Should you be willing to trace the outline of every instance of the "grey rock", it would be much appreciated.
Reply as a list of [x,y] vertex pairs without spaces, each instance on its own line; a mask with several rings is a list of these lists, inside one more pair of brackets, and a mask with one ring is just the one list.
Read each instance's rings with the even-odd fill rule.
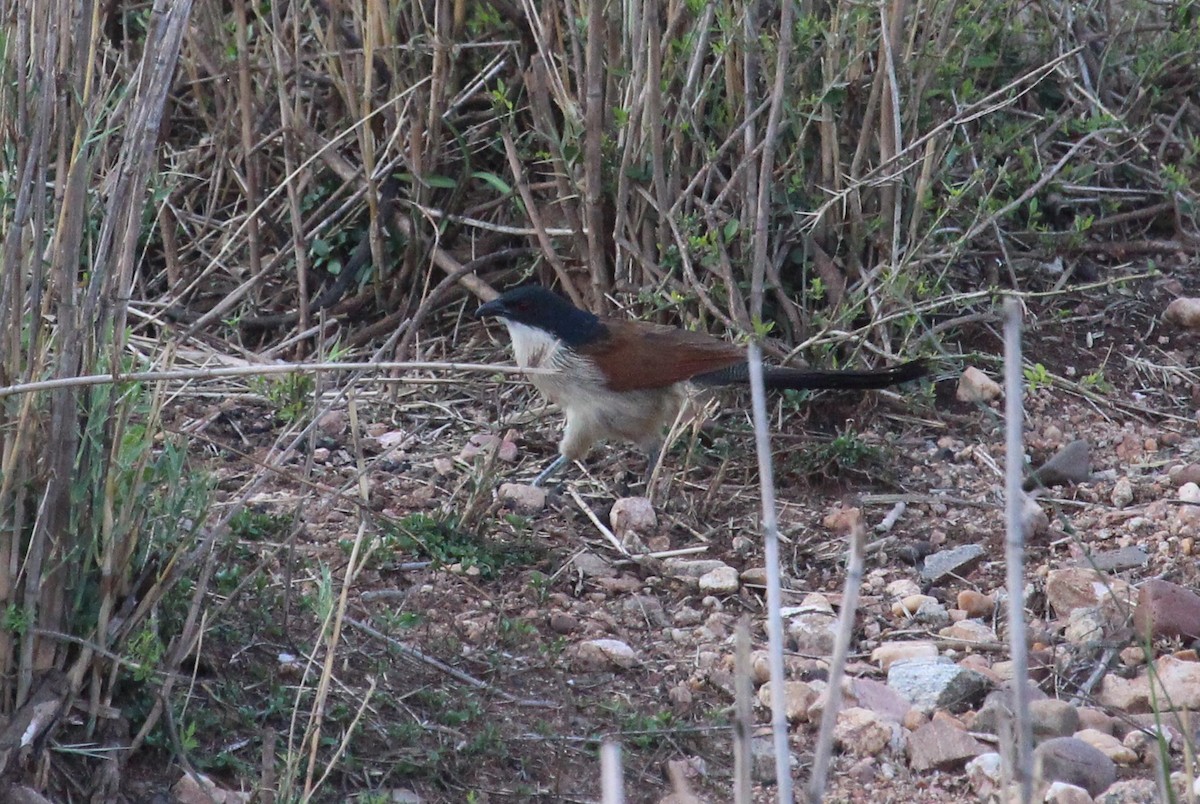
[[1090,448],[1086,440],[1079,439],[1068,444],[1043,465],[1032,473],[1023,486],[1026,491],[1038,488],[1073,484],[1087,481],[1091,475],[1091,463]]
[[[776,778],[776,762],[772,737],[766,737],[754,737],[751,741],[751,775],[754,780],[761,783],[773,783]],[[788,760],[789,768],[794,769],[798,763],[796,757],[789,752]]]
[[832,654],[837,635],[837,619],[835,615],[818,612],[807,612],[794,617],[786,624],[786,632],[792,647],[799,653],[810,656],[827,656]]
[[588,669],[600,670],[611,669],[627,669],[638,663],[638,657],[635,651],[626,643],[615,639],[604,638],[588,640],[580,643],[576,649],[578,659],[581,665]]
[[619,539],[625,540],[632,532],[642,535],[651,534],[657,527],[657,517],[652,504],[646,497],[625,497],[615,501],[610,511],[609,518],[612,529]]
[[1050,785],[1042,800],[1047,804],[1093,804],[1093,799],[1084,788],[1058,781]]
[[1073,562],[1076,567],[1090,567],[1102,572],[1113,572],[1145,566],[1149,560],[1149,555],[1142,547],[1135,545],[1130,545],[1119,549],[1095,553]]
[[980,801],[990,800],[992,796],[998,792],[1003,782],[1002,759],[999,753],[989,752],[978,755],[966,764],[966,774],[969,784]]
[[1157,804],[1161,799],[1156,782],[1152,779],[1129,779],[1112,784],[1100,794],[1094,797],[1095,804]]
[[834,742],[843,752],[856,756],[875,756],[885,752],[897,752],[902,748],[904,740],[904,731],[898,723],[861,707],[848,707],[838,712],[833,734]]
[[1072,737],[1061,737],[1048,740],[1038,745],[1034,752],[1035,777],[1043,782],[1059,781],[1085,788],[1094,797],[1108,788],[1116,780],[1116,765],[1102,752],[1085,742]]
[[722,566],[709,571],[699,578],[699,588],[702,593],[709,594],[731,594],[737,592],[740,586],[739,573],[731,566]]
[[572,562],[575,568],[583,577],[602,578],[612,578],[617,576],[618,572],[607,560],[593,553],[583,552],[573,557]]
[[857,706],[867,709],[885,718],[902,723],[911,708],[909,701],[883,682],[864,677],[851,679],[848,700],[844,705],[849,705],[849,699],[853,700]]
[[1057,737],[1072,736],[1080,727],[1080,719],[1078,709],[1068,702],[1056,699],[1049,698],[1030,702],[1029,710],[1031,723],[1035,740],[1043,740]]
[[[988,734],[1000,734],[1000,724],[1007,719],[1010,723],[1013,715],[1012,692],[1011,688],[1006,687],[989,692],[983,703],[977,710],[973,725],[975,731]],[[1030,702],[1047,699],[1047,695],[1031,681],[1027,687]]]
[[948,550],[940,551],[925,558],[921,574],[922,579],[928,582],[935,583],[951,575],[963,576],[976,566],[985,555],[985,550],[981,545],[973,544],[967,544]]
[[727,566],[723,561],[712,559],[682,559],[668,558],[663,563],[663,574],[678,579],[697,579],[712,571]]
[[967,669],[946,661],[901,661],[890,665],[888,673],[888,686],[908,700],[917,708],[927,712],[940,708],[952,711],[964,711],[974,705],[988,690],[991,684],[988,678],[975,671]]
[[1111,600],[1119,603],[1114,608],[1123,609],[1134,600],[1133,590],[1128,583],[1118,578],[1111,577],[1087,567],[1068,567],[1048,571],[1045,584],[1045,595],[1056,616],[1066,617],[1073,609],[1112,605]]
[[1126,507],[1132,503],[1134,499],[1134,490],[1131,482],[1126,476],[1118,479],[1114,486],[1111,496],[1111,500],[1115,508],[1122,509]]
[[642,594],[633,596],[626,600],[622,607],[625,613],[636,620],[644,620],[644,624],[660,628],[668,626],[670,622],[660,601],[655,596]]

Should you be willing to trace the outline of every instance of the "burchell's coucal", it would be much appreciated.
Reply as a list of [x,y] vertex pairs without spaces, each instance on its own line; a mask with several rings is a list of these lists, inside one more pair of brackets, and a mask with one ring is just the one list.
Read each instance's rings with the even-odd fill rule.
[[[747,350],[706,334],[644,322],[600,317],[580,309],[544,287],[529,284],[509,291],[478,308],[477,317],[499,317],[508,328],[518,366],[555,370],[529,375],[536,389],[566,412],[566,427],[559,447],[561,455],[533,481],[539,486],[567,461],[582,460],[595,442],[608,439],[628,440],[656,456],[663,428],[674,420],[687,394],[687,384],[708,385],[749,384]],[[911,361],[887,369],[838,371],[764,367],[764,381],[768,388],[797,389],[878,389],[918,378],[927,372],[923,361]]]

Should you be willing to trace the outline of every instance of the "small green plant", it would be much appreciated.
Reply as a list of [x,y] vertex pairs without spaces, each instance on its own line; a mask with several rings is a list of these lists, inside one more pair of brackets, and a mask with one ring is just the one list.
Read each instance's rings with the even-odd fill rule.
[[670,710],[664,710],[651,712],[631,711],[624,702],[610,701],[600,705],[601,710],[610,712],[618,718],[618,728],[624,743],[632,748],[644,750],[656,748],[677,729],[676,717]]
[[540,604],[545,603],[549,595],[550,589],[550,578],[542,572],[535,571],[529,577],[528,584],[535,601]]
[[795,468],[806,475],[833,478],[849,473],[862,473],[866,467],[878,464],[881,459],[879,448],[870,444],[848,424],[830,440],[815,443],[805,449],[795,453]]
[[510,566],[526,566],[536,563],[542,551],[530,540],[520,534],[515,542],[505,542],[478,536],[460,529],[454,516],[441,520],[417,512],[397,522],[392,536],[396,550],[430,560],[441,566],[455,566],[464,570],[477,569],[482,579],[490,579],[502,568]]
[[1081,382],[1083,386],[1101,393],[1111,393],[1113,390],[1113,386],[1107,379],[1102,368],[1099,368],[1082,377]]
[[300,423],[311,408],[315,382],[311,375],[299,372],[295,372],[276,377],[265,377],[257,378],[254,383],[256,391],[275,407],[275,415],[281,421],[288,424]]
[[128,643],[127,650],[134,663],[132,675],[136,681],[143,682],[151,678],[162,660],[165,650],[161,640],[150,625],[146,623]]
[[1040,389],[1051,386],[1052,378],[1050,373],[1043,364],[1037,363],[1023,369],[1023,375],[1030,391],[1035,392]]
[[507,647],[516,647],[526,643],[539,635],[535,626],[523,619],[513,618],[502,616],[497,620],[497,630],[501,644]]
[[285,533],[291,521],[291,517],[287,515],[276,514],[250,507],[245,507],[230,519],[229,524],[230,533],[235,539],[252,542],[259,542],[277,538]]

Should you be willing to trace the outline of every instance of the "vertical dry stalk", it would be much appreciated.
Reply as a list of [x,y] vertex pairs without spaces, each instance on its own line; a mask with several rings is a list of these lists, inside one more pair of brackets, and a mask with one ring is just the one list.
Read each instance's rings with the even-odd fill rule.
[[849,559],[836,640],[828,678],[828,698],[823,712],[814,753],[812,774],[808,791],[808,800],[814,804],[818,804],[823,800],[832,752],[834,731],[841,705],[843,678],[852,640],[865,563],[866,530],[859,513],[854,516],[848,536],[849,550]]
[[790,754],[787,728],[784,666],[783,662],[782,587],[779,567],[780,558],[772,459],[770,448],[769,426],[762,366],[762,351],[755,342],[749,346],[749,368],[753,407],[753,417],[762,506],[762,523],[764,538],[764,561],[767,572],[767,622],[771,693],[772,729],[776,767],[777,797],[780,804],[793,804]]
[[[13,63],[18,96],[3,96],[4,109],[15,113],[18,194],[10,229],[4,236],[5,279],[0,285],[0,338],[4,339],[4,378],[48,376],[65,379],[107,368],[119,372],[125,359],[126,305],[132,293],[146,197],[165,105],[192,3],[160,1],[152,7],[142,60],[132,75],[106,52],[99,17],[66,2],[19,4],[17,53],[39,54]],[[148,513],[139,480],[158,459],[148,447],[158,425],[161,399],[120,387],[89,390],[64,387],[44,396],[29,395],[0,407],[0,503],[6,548],[0,559],[0,604],[27,623],[17,647],[12,630],[0,637],[0,666],[18,684],[4,690],[4,709],[20,706],[43,673],[62,669],[66,652],[56,635],[64,632],[110,649],[120,649],[112,624],[116,603],[130,595],[132,564]],[[92,651],[80,651],[69,676],[73,694],[90,674],[93,707],[111,700],[111,670],[90,664]],[[79,589],[97,590],[82,611]],[[132,615],[123,620],[124,629],[137,628],[140,619]],[[126,95],[117,91],[123,79],[131,82]]]
[[615,742],[607,741],[602,744],[600,753],[601,769],[602,800],[603,804],[625,804],[624,785],[620,745]]
[[[760,34],[757,16],[757,3],[746,3],[742,8],[742,39],[740,43],[742,54],[741,74],[742,86],[741,108],[742,116],[742,161],[747,164],[754,158],[758,141],[755,120],[752,110],[757,106],[759,69],[758,43]],[[757,200],[760,196],[757,183],[760,177],[754,170],[745,170],[742,174],[744,205],[741,209],[741,224],[744,229],[754,232],[758,222]],[[733,69],[727,69],[728,102],[733,103],[737,95],[733,84],[736,74]],[[752,316],[759,316],[762,312],[751,304],[750,312]],[[732,55],[737,53],[733,46],[727,51]]]
[[246,11],[246,0],[235,0],[234,5],[237,52],[239,128],[245,191],[245,208],[248,216],[247,241],[249,256],[249,267],[252,274],[261,271],[261,247],[256,209],[260,202],[260,174],[258,160],[254,151],[255,146],[253,128],[255,118],[256,98],[252,88],[249,61],[250,56],[247,31],[249,22]]
[[753,697],[750,662],[750,634],[748,616],[743,616],[738,623],[736,633],[735,678],[734,765],[734,804],[751,804],[752,776],[752,744],[754,724],[753,713]]
[[755,207],[754,246],[751,267],[751,286],[750,313],[756,319],[762,319],[766,277],[768,267],[770,238],[768,232],[768,222],[772,209],[771,202],[775,185],[774,168],[775,153],[778,143],[780,122],[786,100],[785,94],[789,78],[789,68],[792,45],[794,3],[786,1],[780,4],[779,40],[777,45],[775,75],[757,182],[757,201]]
[[602,149],[605,129],[605,72],[604,47],[606,31],[603,0],[590,0],[588,8],[588,32],[586,46],[586,92],[584,108],[585,129],[584,146],[585,198],[584,217],[586,223],[588,252],[587,256],[594,309],[603,312],[608,306],[606,295],[610,287],[607,265],[606,239],[604,237]]
[[1022,477],[1024,469],[1023,448],[1022,358],[1021,343],[1021,302],[1015,298],[1007,298],[1004,305],[1006,458],[1005,462],[1006,498],[1005,512],[1006,526],[1006,585],[1008,597],[1008,621],[1009,647],[1013,665],[1013,689],[1017,753],[1015,768],[1023,800],[1030,800],[1033,773],[1032,730],[1029,708],[1030,696],[1024,606],[1024,546],[1026,529]]

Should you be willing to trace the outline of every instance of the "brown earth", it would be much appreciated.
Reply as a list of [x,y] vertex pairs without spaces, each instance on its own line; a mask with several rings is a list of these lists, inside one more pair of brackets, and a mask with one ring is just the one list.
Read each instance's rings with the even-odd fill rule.
[[[387,801],[399,789],[419,793],[422,801],[598,801],[600,740],[621,741],[628,801],[656,802],[669,792],[667,761],[686,759],[692,788],[708,802],[730,801],[733,633],[738,618],[749,617],[754,648],[765,648],[764,589],[744,582],[738,593],[714,598],[664,574],[660,559],[630,560],[600,531],[616,498],[640,493],[644,459],[624,447],[605,447],[563,475],[543,511],[529,516],[504,510],[494,491],[502,482],[526,482],[553,456],[559,422],[520,379],[464,377],[400,383],[359,383],[323,417],[312,441],[280,466],[269,452],[289,423],[261,393],[185,397],[170,409],[171,427],[188,435],[193,461],[216,477],[218,498],[233,501],[264,466],[274,466],[219,555],[201,661],[189,689],[190,759],[229,789],[251,790],[259,782],[263,739],[271,728],[282,754],[307,757],[301,742],[327,643],[318,639],[322,618],[335,607],[352,554],[362,569],[349,583],[320,742],[318,778],[346,733],[353,734],[316,800]],[[936,363],[930,383],[889,392],[773,401],[774,442],[787,606],[818,590],[839,601],[844,580],[844,540],[822,523],[837,506],[860,506],[870,528],[890,512],[898,495],[911,501],[889,534],[872,533],[850,674],[882,677],[866,659],[879,642],[924,635],[894,616],[882,588],[890,581],[920,576],[911,560],[925,552],[970,542],[985,545],[989,557],[967,577],[926,591],[950,604],[962,588],[991,592],[1003,587],[1003,403],[979,406],[954,401],[957,374],[968,364],[1000,377],[998,323],[974,323],[960,333],[962,353]],[[1028,549],[1031,582],[1091,549],[1139,543],[1151,554],[1149,565],[1124,574],[1131,583],[1159,575],[1197,587],[1196,556],[1146,510],[1173,495],[1168,468],[1197,460],[1197,349],[1200,337],[1161,325],[1161,311],[1181,287],[1195,295],[1200,281],[1180,271],[1175,280],[1148,279],[1029,299],[1025,344],[1028,370],[1026,448],[1035,465],[1077,437],[1092,444],[1094,481],[1055,490],[1045,507],[1052,527]],[[666,457],[653,499],[659,525],[642,540],[653,551],[696,549],[690,558],[719,559],[740,571],[763,567],[757,476],[745,395],[733,391],[700,426],[685,429]],[[971,798],[962,773],[912,772],[903,755],[835,758],[829,801],[956,801]],[[509,361],[501,333],[470,324],[451,330],[423,345],[423,359]],[[597,637],[622,640],[636,656],[628,669],[588,666],[575,653],[580,642]],[[473,436],[509,434],[516,456],[460,457]],[[791,730],[800,784],[807,780],[816,726],[802,723]],[[163,753],[147,752],[133,768],[149,791],[162,782]],[[1119,511],[1109,502],[1114,482],[1131,478],[1135,501]],[[795,657],[796,672],[819,679],[826,667],[818,658]],[[1064,671],[1047,680],[1046,689],[1067,689],[1079,679]],[[1032,611],[1032,631],[1045,634],[1048,611]],[[774,800],[770,784],[758,784],[756,800]]]

